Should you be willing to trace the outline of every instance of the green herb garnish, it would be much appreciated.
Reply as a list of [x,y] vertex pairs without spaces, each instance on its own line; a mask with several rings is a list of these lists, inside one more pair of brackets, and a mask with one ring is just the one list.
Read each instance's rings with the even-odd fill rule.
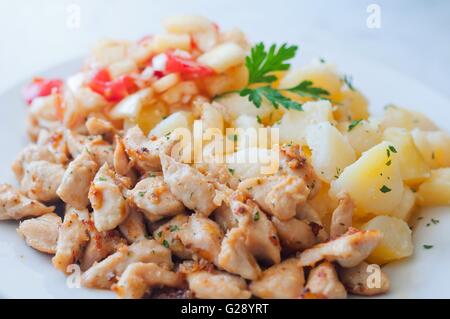
[[260,212],[258,211],[254,214],[253,219],[254,221],[258,221],[260,218]]
[[270,86],[278,79],[274,72],[287,70],[291,67],[288,61],[295,57],[298,47],[294,45],[290,46],[286,43],[277,48],[275,44],[271,45],[267,52],[264,44],[260,42],[251,49],[250,55],[246,57],[245,64],[249,74],[248,82],[246,87],[238,92],[240,96],[245,97],[258,108],[261,106],[263,97],[270,102],[275,109],[281,106],[287,109],[292,109],[302,111],[302,104],[291,99],[281,93],[289,92],[300,96],[321,99],[329,95],[329,92],[321,88],[314,87],[312,82],[307,80],[303,81],[295,87],[284,89],[277,89]]
[[380,189],[380,190],[382,193],[386,193],[391,191],[391,189],[385,185],[383,185]]
[[179,229],[178,225],[170,225],[169,230],[171,231],[169,232],[174,232],[179,230],[180,228]]
[[170,245],[169,244],[167,240],[163,240],[162,244],[163,244],[164,247],[169,248]]
[[428,249],[430,249],[434,247],[433,245],[429,245],[425,244],[424,243],[423,248]]
[[362,119],[358,119],[360,120],[353,120],[348,127],[348,130],[349,132],[354,129],[357,125],[361,123]]

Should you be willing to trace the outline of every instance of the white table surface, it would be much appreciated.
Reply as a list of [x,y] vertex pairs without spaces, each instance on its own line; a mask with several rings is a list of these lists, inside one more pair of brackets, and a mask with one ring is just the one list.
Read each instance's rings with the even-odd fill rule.
[[[208,16],[225,28],[240,26],[253,41],[287,41],[316,47],[324,58],[333,49],[355,51],[366,58],[380,62],[402,73],[416,78],[446,96],[450,97],[450,1],[443,0],[417,1],[398,0],[394,1],[337,0],[319,1],[279,0],[274,1],[258,0],[60,0],[37,0],[33,1],[19,0],[0,0],[0,93],[18,81],[26,79],[49,67],[67,60],[84,55],[97,40],[105,37],[116,38],[136,39],[145,34],[161,31],[160,21],[163,17],[178,13],[195,13]],[[381,9],[381,29],[369,29],[366,24],[367,8],[371,4],[378,4]],[[79,5],[81,15],[80,28],[71,28],[67,26],[69,4]]]

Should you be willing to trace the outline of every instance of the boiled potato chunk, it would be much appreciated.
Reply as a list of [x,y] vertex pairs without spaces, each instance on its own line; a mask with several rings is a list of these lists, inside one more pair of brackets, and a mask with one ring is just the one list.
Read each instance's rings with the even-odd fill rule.
[[411,131],[415,144],[419,150],[425,160],[431,168],[450,167],[450,136],[447,132],[439,131],[424,131],[417,129]]
[[388,215],[399,218],[405,221],[406,222],[408,222],[411,216],[415,206],[416,200],[416,196],[414,192],[408,187],[405,187],[401,200],[397,207],[395,207],[391,213]]
[[312,151],[312,165],[317,175],[322,179],[329,182],[337,178],[344,168],[353,163],[356,159],[355,152],[343,135],[333,126],[328,122],[322,122],[308,127],[307,132],[307,143]]
[[393,127],[399,127],[404,128],[410,130],[417,128],[424,130],[434,130],[438,129],[436,125],[429,119],[421,113],[410,110],[405,109],[395,105],[387,105],[385,109],[381,123],[382,128]]
[[420,205],[427,206],[450,205],[450,168],[439,168],[431,171],[431,177],[421,184],[418,190],[417,194],[419,201]]
[[259,131],[258,129],[263,127],[258,121],[256,117],[244,114],[240,116],[236,119],[234,123],[234,127],[237,128],[237,136],[238,134],[237,145],[238,149],[242,149],[252,147],[258,147],[258,141]]
[[303,111],[292,110],[286,111],[280,122],[273,127],[279,128],[280,140],[281,143],[292,143],[305,144],[306,140],[306,130],[309,125],[327,121],[333,121],[332,107],[329,101],[319,101],[315,102],[308,102],[303,105]]
[[382,141],[382,135],[380,130],[377,124],[371,121],[363,120],[351,129],[348,128],[352,123],[347,122],[345,126],[347,140],[358,155],[366,151],[374,146],[378,144]]
[[353,120],[368,119],[369,115],[368,106],[368,102],[366,98],[359,91],[350,89],[351,88],[346,88],[341,91],[342,97],[342,106],[338,106],[338,111],[334,114],[338,116],[337,120],[347,120],[351,119]]
[[[404,188],[399,165],[399,161],[396,153],[390,152],[388,157],[387,151],[393,144],[386,142],[382,142],[364,153],[357,161],[345,168],[339,178],[333,181],[330,193],[335,196],[342,191],[347,192],[354,201],[356,205],[356,209],[355,214],[362,215],[370,213],[375,214],[388,214],[399,204],[403,194]],[[391,165],[386,165],[389,160]]]
[[185,111],[180,111],[172,114],[160,122],[150,131],[149,135],[153,135],[159,137],[163,136],[174,131],[175,129],[179,128],[183,128],[191,130],[193,121],[193,117],[192,113]]
[[417,184],[430,176],[430,169],[415,145],[410,133],[406,129],[400,128],[387,128],[384,132],[383,136],[384,140],[391,142],[395,147],[398,153],[398,157],[400,165],[400,169],[404,180],[407,184]]
[[223,134],[224,128],[224,122],[223,117],[219,110],[218,110],[208,103],[206,103],[203,105],[201,118],[203,122],[203,128],[204,130],[212,128],[213,129],[217,129],[221,131]]
[[312,81],[314,87],[319,87],[328,91],[330,95],[327,97],[333,100],[341,100],[341,95],[340,90],[342,83],[339,75],[333,66],[328,64],[317,62],[307,66],[290,70],[280,82],[279,87],[282,88],[290,88],[295,86],[306,80]]
[[255,117],[258,116],[262,118],[270,115],[270,114],[274,109],[272,105],[268,101],[264,99],[263,100],[260,107],[258,108],[251,102],[249,101],[247,97],[242,97],[238,94],[233,93],[231,94],[227,94],[223,96],[216,99],[216,103],[212,105],[217,108],[223,114],[225,121],[232,123],[236,118],[243,114],[250,115]]
[[369,263],[383,264],[406,257],[411,256],[413,252],[412,232],[407,223],[399,218],[388,216],[377,216],[363,226],[363,230],[378,230],[383,234],[383,238],[379,245],[376,247],[368,258]]

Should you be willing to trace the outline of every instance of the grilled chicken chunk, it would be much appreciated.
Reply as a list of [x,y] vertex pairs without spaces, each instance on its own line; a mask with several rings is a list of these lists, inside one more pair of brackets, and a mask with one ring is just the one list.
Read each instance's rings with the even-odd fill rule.
[[145,136],[139,127],[135,126],[127,131],[124,137],[123,142],[127,153],[136,167],[142,172],[149,171],[157,171],[161,169],[160,152],[167,152],[173,143],[170,139],[165,137],[165,136],[155,140],[151,140]]
[[123,223],[119,225],[119,230],[128,241],[130,244],[146,237],[147,233],[143,215],[136,211],[131,211],[130,213]]
[[132,167],[132,164],[125,150],[125,147],[121,138],[119,138],[116,134],[115,139],[115,147],[113,157],[114,170],[119,174],[125,176],[129,173]]
[[93,209],[93,217],[95,226],[98,231],[112,230],[122,223],[127,217],[129,213],[129,209],[125,199],[122,195],[122,193],[115,176],[114,172],[109,168],[108,164],[104,164],[98,171],[90,187],[88,196]]
[[224,235],[219,226],[212,220],[199,214],[194,214],[189,217],[188,222],[183,225],[178,235],[183,245],[197,255],[212,263],[216,263],[218,254],[219,254],[222,240]]
[[100,135],[104,137],[106,141],[112,142],[114,136],[116,132],[116,130],[112,124],[108,121],[107,120],[96,117],[90,117],[86,122],[85,124],[88,131],[89,135]]
[[243,181],[238,185],[238,190],[252,197],[265,212],[275,216],[281,220],[288,220],[296,215],[296,206],[304,203],[308,196],[309,190],[303,180],[299,177],[286,175],[282,176],[275,175],[275,176],[251,178]]
[[334,261],[338,262],[343,267],[354,267],[367,258],[372,251],[382,239],[382,233],[377,230],[360,231],[350,227],[349,231],[336,239],[315,246],[302,252],[300,255],[300,262],[302,266],[313,266],[321,260]]
[[52,260],[53,265],[58,269],[64,272],[67,272],[67,267],[72,264],[76,263],[82,256],[85,247],[89,241],[88,226],[89,218],[89,214],[87,210],[78,210],[68,207],[65,214],[63,223],[59,230],[59,232],[55,255]]
[[337,237],[345,233],[352,225],[352,219],[354,206],[353,202],[348,194],[344,193],[338,196],[339,200],[339,204],[337,208],[333,211],[330,229],[330,235],[332,239]]
[[34,217],[39,216],[50,213],[54,212],[54,207],[48,207],[35,200],[33,200],[21,194],[19,191],[8,184],[0,184],[0,220],[14,219],[18,220],[27,217]]
[[122,246],[116,252],[100,262],[95,264],[82,275],[82,283],[85,287],[108,289],[116,282],[118,276],[122,275],[128,265],[138,262],[153,263],[163,266],[168,269],[173,267],[170,250],[161,245],[154,240],[143,239],[143,240],[138,241],[129,246]]
[[219,206],[215,204],[214,200],[216,193],[213,181],[203,175],[195,169],[186,164],[179,163],[170,157],[164,154],[161,154],[161,162],[163,171],[164,179],[173,195],[179,200],[188,208],[193,210],[205,216],[208,216]]
[[365,262],[363,262],[356,266],[351,268],[343,268],[339,270],[339,277],[349,293],[357,295],[370,296],[383,294],[389,291],[390,283],[387,275],[382,271],[378,265],[370,265]]
[[20,223],[17,231],[25,240],[27,244],[38,251],[50,254],[55,254],[59,231],[62,222],[60,217],[54,213],[49,213],[39,217],[26,220]]
[[231,275],[224,272],[217,272],[199,271],[197,272],[189,273],[186,277],[189,285],[189,289],[193,292],[196,298],[207,299],[247,299],[251,297],[251,293],[248,289],[246,281],[240,277]]
[[150,293],[151,288],[164,286],[171,287],[181,287],[184,281],[181,275],[171,271],[154,263],[147,263],[137,262],[129,265],[121,276],[117,284],[113,288],[119,298],[130,299],[135,299],[142,298],[146,293]]
[[180,239],[179,232],[182,228],[184,224],[188,222],[189,218],[187,215],[181,214],[174,217],[167,222],[163,224],[159,227],[153,232],[153,238],[163,245],[168,246],[173,253],[178,257],[182,259],[188,259],[192,258],[192,252],[184,246]]
[[144,214],[149,221],[154,222],[163,218],[173,216],[184,212],[184,207],[181,201],[178,200],[171,192],[168,185],[164,181],[162,176],[157,176],[153,175],[150,177],[144,178],[135,185],[134,189],[127,193],[127,197],[129,202],[136,207]]
[[100,232],[96,230],[91,219],[87,224],[88,226],[88,231],[90,239],[84,250],[81,260],[80,265],[82,270],[84,271],[90,268],[93,264],[102,260],[116,251],[120,247],[126,243],[125,239],[121,237],[119,232],[115,230]]
[[24,148],[21,152],[18,157],[12,165],[12,169],[16,177],[17,181],[21,181],[24,174],[25,166],[30,163],[36,161],[46,161],[51,163],[64,164],[67,159],[61,162],[61,158],[55,155],[55,153],[51,151],[49,147],[46,145],[30,144]]
[[254,281],[250,285],[250,289],[252,294],[260,298],[271,299],[289,299],[298,298],[303,291],[305,281],[303,269],[300,265],[298,259],[294,258],[290,258],[265,270],[259,279]]
[[60,164],[51,163],[46,161],[35,161],[26,165],[25,168],[23,177],[20,183],[20,188],[22,192],[32,199],[47,202],[57,200],[58,198],[56,191],[62,180],[65,171],[64,167]]
[[291,252],[300,251],[311,247],[318,242],[316,237],[311,227],[308,223],[298,219],[294,218],[287,221],[282,221],[273,216],[272,221],[280,238],[283,248],[287,252]]
[[302,153],[300,145],[296,144],[290,144],[286,145],[283,145],[280,150],[280,174],[285,175],[283,174],[298,176],[304,180],[309,190],[308,198],[313,198],[321,188],[321,182],[315,173],[312,165],[308,162],[306,158]]
[[281,259],[280,254],[281,248],[277,233],[275,228],[271,221],[267,218],[266,214],[251,200],[247,200],[245,204],[235,201],[231,205],[235,216],[239,216],[239,214],[245,214],[245,217],[240,219],[240,226],[246,231],[246,238],[245,243],[250,253],[258,260],[271,264],[279,263]]
[[89,203],[88,194],[91,183],[98,169],[98,165],[97,164],[87,150],[85,150],[72,161],[67,168],[64,174],[61,182],[56,192],[57,194],[64,202],[77,209],[85,209]]
[[305,293],[314,295],[329,299],[343,299],[347,297],[347,293],[344,286],[340,282],[333,264],[328,262],[324,262],[319,265],[310,271],[307,282],[305,288]]
[[218,258],[218,266],[223,269],[231,273],[239,275],[246,279],[255,280],[261,275],[261,270],[254,257],[250,252],[246,244],[246,230],[240,227],[236,227],[227,232],[221,244],[221,249]]
[[109,167],[113,167],[114,151],[113,146],[109,143],[100,138],[94,138],[93,140],[88,142],[85,146],[86,149],[90,154],[99,167],[103,166],[106,163]]

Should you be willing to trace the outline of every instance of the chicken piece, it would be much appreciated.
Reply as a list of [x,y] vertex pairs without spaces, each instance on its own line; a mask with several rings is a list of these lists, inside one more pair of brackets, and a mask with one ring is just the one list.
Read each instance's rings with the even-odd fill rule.
[[114,229],[126,219],[129,213],[128,206],[123,196],[120,188],[116,183],[114,172],[109,168],[108,164],[104,164],[97,173],[90,187],[88,196],[93,209],[93,217],[95,226],[98,231],[104,231]]
[[221,203],[223,204],[215,210],[211,216],[214,221],[220,226],[223,231],[227,231],[234,227],[237,227],[239,222],[237,218],[233,213],[230,207],[230,206],[225,203]]
[[303,203],[305,204],[297,206],[296,213],[296,218],[305,222],[308,223],[312,230],[318,241],[319,242],[326,242],[329,238],[328,234],[324,228],[322,221],[319,214],[312,206],[307,203]]
[[216,192],[213,181],[203,175],[195,169],[186,164],[184,164],[177,162],[170,157],[164,154],[160,155],[164,178],[172,194],[188,208],[193,210],[205,216],[210,216],[208,215],[219,206],[214,203]]
[[152,140],[146,137],[138,126],[135,126],[127,131],[124,137],[123,142],[127,153],[138,170],[142,172],[151,171],[157,171],[161,169],[160,153],[162,152],[167,153],[174,144],[170,137],[164,136],[158,139]]
[[161,219],[179,214],[184,212],[184,206],[170,191],[162,176],[153,175],[143,179],[136,184],[133,190],[129,191],[127,194],[128,201],[142,212],[149,221],[154,222]]
[[146,228],[144,221],[143,215],[136,211],[131,211],[127,218],[123,223],[119,225],[119,230],[128,241],[130,244],[146,237],[147,233]]
[[89,242],[85,248],[80,264],[82,270],[84,271],[90,268],[93,264],[102,260],[110,255],[115,252],[118,248],[127,243],[125,239],[121,237],[119,232],[117,230],[113,230],[101,232],[97,231],[91,219],[87,224],[88,226],[88,231],[90,239]]
[[85,124],[88,131],[89,135],[100,135],[106,140],[109,142],[112,142],[115,134],[116,130],[112,124],[108,121],[107,120],[96,117],[90,117],[86,122]]
[[124,272],[128,265],[138,262],[153,263],[160,265],[167,269],[171,269],[173,266],[170,250],[161,245],[154,240],[143,239],[143,240],[138,241],[129,246],[122,246],[117,251],[100,262],[95,264],[85,272],[82,274],[82,283],[85,287],[94,288],[109,289],[119,276]]
[[239,275],[246,279],[255,280],[261,275],[261,270],[254,257],[250,252],[245,243],[246,241],[246,232],[244,228],[239,227],[229,230],[222,242],[217,264],[219,267],[228,272]]
[[68,150],[72,158],[76,158],[78,156],[86,149],[86,145],[91,142],[96,141],[100,141],[102,140],[101,136],[87,136],[79,134],[71,130],[65,130],[64,133],[64,138],[66,142]]
[[383,294],[389,291],[390,285],[387,275],[382,271],[378,265],[370,265],[365,262],[363,262],[356,266],[351,268],[342,268],[339,272],[339,277],[349,293],[357,295],[370,296]]
[[196,163],[196,169],[205,175],[221,184],[225,185],[230,188],[234,190],[238,187],[239,182],[239,178],[233,175],[233,170],[229,169],[225,163],[219,163],[211,161],[204,161],[200,163]]
[[281,259],[280,255],[281,247],[275,227],[267,217],[265,213],[260,210],[256,203],[251,200],[247,200],[245,204],[238,201],[234,201],[231,206],[235,216],[246,215],[240,219],[240,226],[245,230],[246,234],[245,244],[252,255],[258,260],[271,264],[279,263]]
[[119,138],[116,134],[115,139],[115,143],[116,145],[114,151],[113,158],[114,170],[119,174],[125,176],[130,172],[132,165],[125,150],[125,147],[121,138]]
[[231,275],[224,272],[218,272],[198,271],[187,274],[186,278],[189,284],[189,288],[194,294],[196,298],[205,299],[248,299],[252,296],[248,289],[246,281],[240,277]]
[[59,199],[56,191],[62,180],[65,171],[64,167],[60,164],[51,163],[46,161],[35,161],[26,165],[23,177],[20,184],[21,191],[29,197],[29,198],[45,202],[53,201]]
[[59,229],[62,223],[61,218],[54,213],[49,213],[39,217],[26,220],[20,223],[17,231],[25,240],[29,246],[41,252],[51,254],[55,254],[58,237]]
[[319,295],[325,298],[330,299],[344,299],[348,296],[344,286],[340,282],[333,264],[327,262],[323,262],[315,268],[310,271],[306,285],[305,289],[305,293],[311,293],[315,295]]
[[57,194],[64,202],[77,209],[83,209],[87,207],[89,203],[88,194],[91,183],[99,167],[87,150],[85,150],[72,161],[67,168],[64,174],[61,182],[56,192]]
[[314,197],[317,194],[321,187],[321,183],[320,179],[316,175],[312,166],[307,159],[302,153],[300,145],[290,143],[292,144],[283,145],[280,150],[280,169],[279,173],[283,175],[285,174],[297,176],[303,179],[307,186],[310,191],[308,195],[309,199]]
[[343,267],[349,268],[357,265],[368,257],[372,251],[379,243],[383,237],[381,232],[377,230],[360,231],[351,227],[349,231],[336,239],[315,246],[302,252],[300,255],[300,261],[302,266],[313,266],[320,261],[324,259],[331,262],[336,261]]
[[12,165],[12,169],[15,175],[16,179],[20,182],[23,178],[25,167],[28,163],[35,161],[45,161],[53,163],[59,163],[59,159],[55,155],[47,146],[40,145],[34,144],[30,144],[24,148],[21,152],[18,157]]
[[294,258],[290,258],[265,270],[259,279],[250,283],[250,289],[252,294],[260,298],[269,299],[291,299],[298,298],[302,293],[305,281],[303,269],[300,265],[298,259]]
[[89,152],[93,159],[98,165],[100,167],[106,163],[109,167],[113,167],[114,149],[112,145],[100,138],[94,138],[93,140],[88,142],[85,146],[86,150]]
[[273,216],[272,221],[280,238],[282,245],[283,249],[288,253],[290,253],[303,250],[311,247],[317,243],[317,240],[311,227],[308,223],[298,219],[294,218],[287,221],[282,221]]
[[339,204],[337,208],[333,212],[331,221],[330,230],[330,237],[333,239],[345,233],[352,225],[352,218],[354,206],[353,202],[350,197],[347,193],[343,193],[338,195],[339,200]]
[[182,259],[192,259],[192,252],[184,246],[179,237],[179,232],[182,228],[184,224],[188,222],[189,218],[187,215],[181,214],[174,217],[169,221],[165,223],[156,229],[153,233],[153,237],[161,244],[169,247],[172,252],[178,257]]
[[54,159],[49,162],[57,163],[64,165],[69,161],[67,145],[64,136],[64,131],[59,128],[59,124],[57,121],[57,128],[53,130],[49,131],[50,130],[41,129],[39,133],[38,140],[36,141],[37,145],[47,148],[52,154]]
[[215,263],[221,247],[221,242],[224,235],[219,226],[213,221],[199,214],[192,214],[189,218],[187,223],[183,225],[178,235],[183,245],[194,253],[210,262]]
[[281,220],[288,220],[296,215],[296,206],[304,203],[308,196],[309,190],[304,182],[301,178],[294,176],[277,176],[250,178],[243,181],[238,185],[238,190],[252,197],[263,210],[268,213],[275,216]]
[[113,290],[117,293],[118,298],[127,299],[138,299],[143,297],[146,293],[150,293],[153,287],[161,287],[165,286],[172,287],[181,287],[184,281],[180,274],[170,271],[154,263],[146,263],[139,262],[129,265],[121,276],[117,284],[113,286]]
[[55,268],[64,272],[67,272],[67,267],[72,264],[76,263],[81,257],[85,247],[89,240],[88,228],[89,214],[87,210],[78,210],[68,207],[65,214],[63,223],[59,230],[59,232],[55,255],[52,259],[52,262]]
[[14,219],[16,220],[21,219],[27,217],[35,217],[54,212],[54,207],[48,207],[41,203],[37,201],[31,199],[23,195],[15,188],[8,184],[0,184],[0,220]]

